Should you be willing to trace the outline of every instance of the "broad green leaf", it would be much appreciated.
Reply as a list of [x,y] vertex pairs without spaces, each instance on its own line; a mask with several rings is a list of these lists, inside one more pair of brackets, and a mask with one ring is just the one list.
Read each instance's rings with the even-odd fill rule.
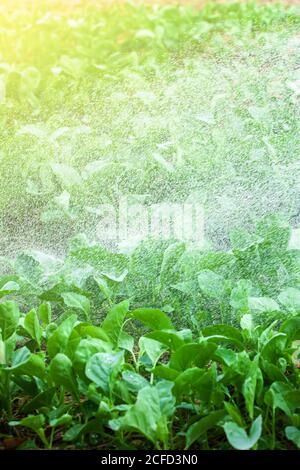
[[217,411],[212,411],[209,415],[202,418],[198,421],[192,424],[188,429],[186,436],[186,450],[206,432],[213,427],[217,426],[220,421],[226,416],[226,410],[219,410]]
[[261,356],[265,359],[272,363],[276,363],[277,359],[282,355],[284,348],[286,344],[287,336],[283,333],[277,333],[272,337],[271,337],[269,341],[266,342],[262,348],[261,352]]
[[130,391],[135,393],[147,386],[149,386],[149,382],[141,375],[135,372],[131,371],[124,371],[122,374],[122,379],[126,382],[127,386]]
[[118,374],[121,369],[122,365],[124,361],[124,352],[110,353],[97,353],[92,356],[87,362],[85,372],[87,377],[92,381],[106,393],[110,393],[114,379]]
[[25,280],[30,284],[31,284],[32,288],[36,288],[40,283],[43,276],[43,269],[40,262],[30,253],[21,253],[17,258],[15,262],[15,270],[18,275]]
[[29,313],[26,314],[24,321],[24,327],[31,337],[31,338],[35,340],[40,347],[42,336],[42,330],[40,325],[38,316],[36,310],[32,309]]
[[5,368],[12,373],[14,377],[24,375],[28,375],[31,377],[36,376],[34,377],[44,378],[45,374],[45,364],[43,356],[40,354],[32,354],[26,346],[24,346],[15,351],[12,356],[11,366]]
[[288,382],[288,379],[278,367],[271,363],[261,358],[260,362],[261,364],[261,368],[263,372],[268,378],[270,380],[273,382],[278,382],[276,381],[283,382]]
[[278,311],[280,310],[279,306],[276,301],[268,297],[249,297],[248,301],[249,309],[254,312],[257,313],[269,312]]
[[54,418],[49,421],[49,425],[52,427],[67,425],[71,423],[73,419],[71,415],[66,413],[66,414],[63,415],[57,418]]
[[0,279],[0,298],[1,298],[7,295],[15,293],[20,290],[20,285],[16,282],[11,280],[6,282],[2,283],[3,279],[4,278]]
[[219,335],[226,337],[231,338],[238,342],[240,344],[244,343],[243,342],[243,337],[241,331],[236,328],[229,325],[223,324],[219,324],[217,325],[213,325],[206,327],[200,331],[205,337]]
[[64,433],[63,437],[63,441],[68,442],[70,442],[76,440],[81,435],[84,430],[86,425],[84,424],[76,424],[74,425]]
[[191,367],[193,368],[188,368],[175,377],[174,382],[174,393],[178,399],[182,395],[188,396],[193,388],[196,386],[197,381],[203,377],[204,373],[203,369],[195,367]]
[[262,417],[258,416],[252,424],[250,429],[249,436],[244,429],[239,426],[234,422],[229,422],[225,423],[223,427],[228,441],[232,447],[238,450],[248,450],[254,447],[261,435],[262,429]]
[[266,393],[265,392],[264,402],[268,405],[272,407],[274,411],[278,409],[282,410],[287,416],[292,416],[292,407],[286,398],[287,393],[291,391],[291,387],[286,383],[274,382]]
[[224,406],[226,411],[233,421],[241,427],[245,427],[245,423],[240,410],[238,406],[233,403],[228,402],[224,402]]
[[111,344],[100,339],[96,338],[88,338],[84,339],[81,339],[80,342],[75,351],[73,359],[73,365],[77,373],[84,379],[85,377],[85,368],[88,361],[93,355],[99,352],[105,352],[107,353],[112,351],[112,347]]
[[290,287],[281,292],[278,297],[278,301],[285,307],[290,311],[296,311],[300,310],[300,290]]
[[245,314],[241,317],[240,324],[241,328],[244,330],[252,331],[254,327],[254,325],[253,318],[251,314]]
[[[13,365],[11,369],[15,377],[16,376],[27,375],[31,377],[37,377],[43,379],[45,375],[45,361],[42,356],[38,354],[34,354],[30,353],[27,357],[27,360],[23,355],[22,362]],[[27,348],[25,347],[21,349]]]
[[139,354],[140,358],[142,357],[145,352],[150,359],[152,364],[152,367],[155,367],[157,362],[162,355],[162,354],[166,352],[167,350],[166,346],[156,340],[144,337],[139,338],[139,344],[140,352]]
[[179,348],[185,344],[185,342],[180,334],[181,333],[174,330],[159,330],[148,333],[144,337],[156,340],[163,344],[169,349],[173,351],[174,351]]
[[175,408],[176,400],[172,392],[174,385],[173,381],[161,380],[155,386],[156,389],[158,393],[161,412],[162,415],[168,417],[172,417],[175,411]]
[[155,445],[158,439],[159,430],[158,425],[162,416],[159,393],[155,387],[146,386],[139,391],[136,402],[126,413],[123,417],[109,422],[110,427],[114,430],[133,430],[142,434]]
[[38,315],[43,325],[47,326],[48,325],[51,323],[51,308],[50,304],[46,303],[45,304],[41,304],[38,309]]
[[172,276],[174,276],[174,267],[176,263],[182,254],[185,250],[186,244],[182,242],[177,242],[172,244],[165,250],[161,266],[159,278],[160,283],[162,287],[170,283],[170,277],[172,280]]
[[25,364],[29,359],[31,355],[31,353],[29,349],[25,346],[23,346],[23,347],[16,350],[13,355],[10,369],[12,370],[17,368],[21,365]]
[[154,374],[153,375],[169,381],[175,382],[176,378],[181,374],[177,370],[173,369],[166,365],[159,365],[150,371]]
[[20,315],[19,309],[16,303],[11,301],[7,301],[0,304],[0,327],[2,338],[5,341],[16,332],[18,326]]
[[52,388],[47,388],[46,390],[41,392],[35,396],[32,400],[26,403],[21,409],[23,414],[28,414],[40,409],[40,408],[47,407],[51,407],[54,396],[56,392],[56,388],[54,387],[50,387]]
[[225,294],[225,279],[221,276],[217,274],[210,270],[202,270],[198,275],[198,283],[200,288],[203,293],[209,297],[217,299],[221,299]]
[[50,337],[47,342],[47,346],[49,357],[52,358],[59,352],[64,352],[67,346],[69,338],[77,320],[77,315],[70,315],[67,319],[62,322],[54,331]]
[[90,337],[100,339],[103,341],[110,343],[110,339],[106,332],[100,327],[84,322],[80,322],[82,323],[77,324],[74,329],[81,337]]
[[125,319],[128,312],[129,306],[129,302],[130,301],[126,300],[112,307],[112,308],[108,313],[106,317],[101,326],[102,328],[107,334],[112,342],[116,347],[118,345],[119,337],[122,331]]
[[300,317],[298,316],[296,317],[290,318],[284,321],[281,326],[279,331],[287,335],[287,338],[288,342],[292,342],[296,340],[300,340]]
[[285,428],[285,432],[287,439],[291,440],[300,450],[300,430],[294,426],[288,426]]
[[154,330],[172,330],[173,326],[171,321],[167,315],[162,311],[158,309],[150,308],[141,308],[135,310],[131,312],[130,317],[138,320],[146,326]]
[[213,343],[205,342],[200,343],[194,343],[186,344],[178,349],[172,355],[170,361],[170,367],[180,371],[180,370],[184,370],[190,367],[204,367],[212,358],[213,354],[218,347]]
[[232,289],[230,299],[230,304],[234,309],[242,311],[247,311],[248,309],[248,301],[249,295],[250,297],[254,290],[252,286],[252,283],[248,280],[240,279],[242,280],[238,281],[237,286]]
[[134,351],[134,337],[130,335],[126,332],[125,331],[121,331],[118,341],[118,347],[122,349],[129,351],[132,355]]
[[26,427],[27,427],[37,433],[37,434],[42,441],[44,445],[48,448],[49,444],[46,438],[45,433],[43,428],[45,424],[45,417],[41,414],[37,415],[30,415],[24,418],[19,421],[13,421],[9,423],[12,426],[16,426],[20,425]]
[[67,292],[60,294],[63,299],[65,305],[69,307],[83,311],[87,319],[90,315],[90,302],[88,298],[80,294],[73,292]]
[[59,352],[52,360],[49,367],[49,373],[52,380],[56,385],[62,386],[73,393],[73,395],[77,398],[79,397],[77,384],[71,360],[65,355]]
[[74,185],[80,185],[82,181],[82,179],[80,175],[77,170],[70,166],[65,164],[53,163],[52,162],[51,166],[53,173],[57,176],[61,183],[63,187],[69,188],[70,187]]
[[30,415],[16,422],[10,422],[9,424],[13,426],[19,425],[30,428],[31,429],[36,432],[43,428],[43,427],[45,423],[45,417],[41,414],[37,415]]
[[213,359],[218,361],[225,365],[230,367],[231,366],[236,362],[236,353],[230,349],[219,347],[218,348],[214,353]]

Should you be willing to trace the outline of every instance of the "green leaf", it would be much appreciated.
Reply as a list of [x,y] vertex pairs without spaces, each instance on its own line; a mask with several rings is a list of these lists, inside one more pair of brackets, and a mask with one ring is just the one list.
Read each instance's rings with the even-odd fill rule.
[[239,408],[233,403],[228,402],[224,402],[224,406],[226,411],[233,421],[241,427],[244,427],[245,425],[244,421]]
[[16,332],[18,326],[20,315],[19,309],[16,303],[11,301],[7,301],[0,304],[0,327],[2,338],[5,341]]
[[39,285],[43,275],[43,269],[38,259],[35,258],[33,254],[29,253],[21,253],[17,258],[15,262],[15,269],[18,275],[22,278],[26,280],[31,286],[35,288]]
[[287,335],[287,341],[290,343],[296,340],[300,340],[300,317],[298,316],[296,317],[290,318],[283,322],[280,328],[280,332],[281,332]]
[[217,274],[210,270],[202,270],[198,275],[198,283],[200,288],[203,293],[209,297],[216,299],[221,299],[225,294],[225,279],[221,276]]
[[241,331],[236,328],[229,325],[224,324],[220,324],[216,325],[213,325],[206,327],[200,331],[205,337],[219,335],[232,339],[240,345],[242,345],[243,341],[243,337]]
[[247,311],[248,309],[248,299],[254,290],[250,281],[242,279],[238,282],[236,287],[232,289],[230,299],[230,304],[234,309],[243,311]]
[[153,375],[169,381],[175,382],[176,379],[180,374],[177,370],[173,369],[166,365],[159,365],[152,369],[152,371]]
[[8,423],[12,426],[20,425],[26,427],[33,430],[33,431],[37,432],[41,429],[42,429],[45,423],[45,417],[41,414],[37,415],[30,415],[24,418],[19,421],[15,421]]
[[251,314],[245,314],[241,317],[240,324],[241,328],[244,330],[252,331],[254,327],[254,325],[253,318]]
[[134,337],[130,335],[126,332],[125,331],[121,331],[118,341],[118,347],[122,349],[129,351],[132,355],[134,351]]
[[25,404],[21,409],[22,413],[26,414],[30,413],[43,407],[51,407],[56,390],[54,386],[43,391],[38,394],[30,401]]
[[110,393],[113,381],[121,369],[122,365],[124,361],[124,351],[114,353],[98,353],[92,356],[87,362],[85,372],[87,377],[92,381],[106,393]]
[[59,352],[64,352],[67,346],[69,338],[77,320],[77,315],[70,315],[67,319],[62,322],[55,330],[50,337],[47,342],[47,346],[49,357],[52,358]]
[[285,347],[287,338],[285,334],[283,333],[275,333],[264,345],[262,348],[261,352],[261,356],[265,359],[266,359],[271,363],[276,363],[277,359],[281,356]]
[[191,391],[200,379],[204,376],[204,370],[196,367],[192,368],[188,368],[175,377],[174,382],[174,393],[179,400],[180,395],[188,396]]
[[112,351],[112,347],[111,344],[101,340],[97,338],[89,338],[85,339],[81,339],[80,342],[75,351],[73,360],[73,364],[76,371],[80,376],[83,380],[86,377],[85,372],[85,368],[88,361],[93,355],[99,352],[105,352],[107,353]]
[[182,254],[185,250],[186,244],[182,242],[177,242],[168,246],[164,252],[163,258],[161,266],[159,278],[160,284],[163,288],[166,285],[170,284],[170,277],[172,280],[172,276],[174,276],[174,267],[176,263]]
[[288,309],[286,310],[293,311],[291,312],[300,310],[300,290],[290,287],[281,292],[278,297],[278,301]]
[[139,391],[136,403],[126,412],[125,416],[118,419],[109,421],[110,427],[114,430],[127,430],[125,429],[136,431],[142,434],[155,445],[158,439],[159,429],[159,423],[162,417],[162,413],[159,394],[156,388],[147,386]]
[[257,382],[258,360],[258,355],[252,362],[250,366],[249,371],[245,380],[242,387],[242,392],[245,400],[246,406],[250,419],[253,419],[255,398]]
[[76,440],[81,434],[84,430],[86,425],[84,424],[75,424],[69,429],[65,432],[63,437],[63,441],[68,442],[70,442]]
[[61,294],[61,296],[63,299],[65,305],[69,307],[77,309],[83,311],[87,319],[90,315],[90,302],[88,298],[80,294],[73,292],[66,292]]
[[185,342],[179,332],[172,330],[159,330],[148,333],[144,337],[156,340],[163,344],[170,350],[175,351],[179,348],[185,344]]
[[12,363],[10,369],[12,370],[16,369],[21,365],[25,364],[29,359],[31,355],[31,353],[29,349],[25,346],[23,346],[23,347],[16,350],[13,355],[12,359]]
[[78,391],[77,384],[71,360],[65,355],[59,352],[52,360],[49,367],[49,373],[52,380],[56,385],[62,386],[73,393],[73,394],[78,400],[79,396]]
[[149,382],[141,375],[135,372],[131,371],[124,371],[122,374],[122,378],[127,385],[128,389],[132,392],[135,393],[147,386],[149,386]]
[[13,280],[9,280],[10,276],[5,276],[1,278],[0,279],[0,298],[10,294],[16,293],[20,288],[19,284]]
[[279,381],[280,382],[288,382],[288,379],[278,367],[271,363],[261,358],[261,368],[263,372],[268,378],[270,380],[273,382]]
[[174,383],[170,381],[164,380],[160,380],[155,386],[156,389],[158,393],[160,406],[161,414],[166,417],[172,417],[175,411],[176,400],[172,392],[174,385]]
[[12,358],[11,366],[4,369],[10,371],[11,371],[14,377],[25,375],[33,376],[41,378],[44,378],[45,374],[45,365],[43,356],[40,354],[32,354],[27,347],[23,347],[18,349],[13,353]]
[[101,326],[102,328],[107,334],[112,342],[116,347],[118,345],[119,337],[122,331],[125,319],[128,312],[129,306],[129,300],[124,300],[124,301],[112,307],[112,308],[108,313],[106,317]]
[[262,429],[262,418],[260,414],[255,420],[252,424],[250,430],[249,435],[247,435],[246,431],[234,422],[229,422],[225,423],[223,427],[228,441],[232,447],[238,450],[248,450],[252,448],[256,444],[259,439],[261,435]]
[[148,338],[144,337],[139,338],[140,358],[142,357],[145,352],[150,359],[153,367],[155,367],[157,362],[163,353],[167,351],[167,348],[161,343],[153,339]]
[[1,335],[0,338],[0,366],[6,364],[6,346],[5,342],[1,339]]
[[292,411],[293,407],[291,403],[286,399],[287,394],[291,391],[291,387],[286,383],[274,382],[270,387],[268,391],[265,393],[264,402],[268,405],[272,407],[274,411],[278,409],[282,410],[287,416],[292,417]]
[[77,170],[70,166],[65,164],[53,163],[52,162],[51,167],[53,172],[59,179],[63,187],[69,188],[70,187],[74,185],[78,185],[82,183],[82,179],[80,175]]
[[33,309],[25,316],[24,323],[24,327],[31,337],[31,338],[35,340],[40,347],[42,336],[42,330],[40,325],[38,316],[36,311]]
[[110,343],[110,341],[109,337],[105,331],[100,327],[83,322],[82,322],[78,324],[77,324],[74,329],[81,337],[90,337],[100,339],[108,343]]
[[200,343],[194,343],[186,344],[178,349],[175,353],[172,354],[170,362],[170,367],[177,370],[184,370],[190,367],[204,367],[212,358],[213,354],[218,347],[213,343],[205,342]]
[[257,313],[269,312],[278,311],[280,310],[279,305],[272,299],[268,297],[249,297],[248,301],[249,309],[254,312]]
[[223,395],[218,386],[216,378],[215,367],[213,366],[209,369],[190,368],[185,370],[176,377],[173,392],[177,399],[177,401],[183,400],[183,396],[189,399],[191,392],[192,395],[203,403],[214,404],[214,400],[218,403],[223,400]]
[[17,365],[12,368],[14,376],[18,375],[19,376],[23,375],[27,375],[31,377],[37,377],[43,379],[45,376],[45,363],[44,359],[41,355],[37,354],[30,354],[27,359],[27,360]]
[[135,310],[131,312],[130,316],[133,318],[138,320],[146,326],[154,330],[172,330],[173,326],[171,321],[167,315],[162,311],[158,309],[150,308],[141,308]]
[[66,413],[61,416],[57,418],[52,419],[49,421],[49,425],[52,427],[67,425],[71,423],[73,418],[72,417],[72,416]]
[[186,450],[205,433],[210,429],[218,424],[226,415],[226,410],[219,410],[217,411],[212,411],[209,415],[202,418],[198,421],[190,426],[186,434],[186,445],[185,450]]
[[50,304],[46,303],[47,304],[41,304],[38,309],[38,315],[43,325],[47,326],[48,325],[51,323],[51,308]]
[[297,428],[293,426],[288,426],[285,428],[285,432],[287,439],[291,440],[300,450],[300,430]]

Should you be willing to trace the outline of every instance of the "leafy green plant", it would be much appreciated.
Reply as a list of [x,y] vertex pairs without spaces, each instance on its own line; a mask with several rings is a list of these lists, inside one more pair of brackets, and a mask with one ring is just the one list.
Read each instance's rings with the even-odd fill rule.
[[[52,448],[68,442],[89,447],[91,440],[98,436],[95,442],[106,441],[113,447],[133,446],[132,435],[140,435],[138,448],[142,448],[148,440],[155,449],[191,448],[234,448],[238,449],[283,448],[286,438],[297,445],[297,427],[299,423],[299,374],[293,353],[295,340],[299,340],[299,333],[290,335],[290,322],[298,321],[298,314],[285,313],[285,323],[271,319],[263,325],[255,325],[243,319],[241,328],[219,324],[203,328],[199,332],[175,329],[167,314],[157,309],[129,310],[129,302],[124,301],[112,307],[99,327],[82,320],[70,312],[63,321],[47,323],[32,310],[26,314],[21,313],[14,302],[8,301],[1,304],[0,315],[1,335],[0,397],[5,416],[13,431],[16,425],[32,430],[38,437],[37,446]],[[147,330],[141,338],[132,337],[133,344],[130,349],[123,336],[137,322],[142,323]],[[21,409],[17,406],[19,396],[24,397]],[[45,305],[37,310],[45,313]],[[286,428],[286,435],[282,431],[282,426]]]

